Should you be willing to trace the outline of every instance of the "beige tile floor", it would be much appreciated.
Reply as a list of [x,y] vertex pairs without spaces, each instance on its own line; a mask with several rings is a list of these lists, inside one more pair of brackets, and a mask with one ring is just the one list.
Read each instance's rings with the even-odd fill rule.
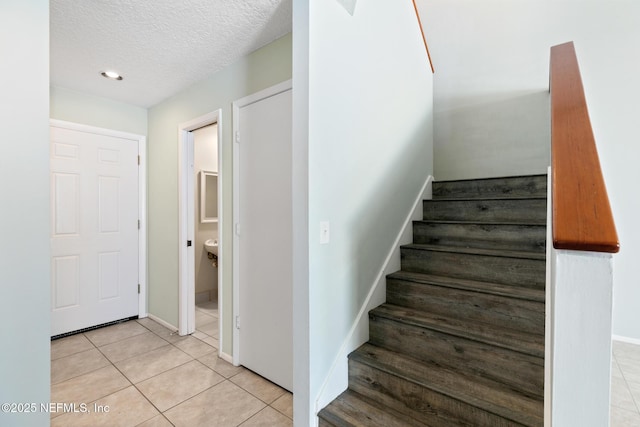
[[218,312],[216,302],[196,306],[196,331],[192,336],[182,337],[150,319],[140,319],[56,340],[51,343],[51,402],[74,404],[76,412],[71,412],[72,406],[51,415],[51,426],[131,426],[160,427],[164,426],[207,427],[221,426],[266,427],[292,426],[292,394],[243,367],[236,367],[217,357],[218,337]]
[[636,345],[618,341],[613,341],[613,351],[611,385],[611,427],[636,427],[640,426],[640,345]]

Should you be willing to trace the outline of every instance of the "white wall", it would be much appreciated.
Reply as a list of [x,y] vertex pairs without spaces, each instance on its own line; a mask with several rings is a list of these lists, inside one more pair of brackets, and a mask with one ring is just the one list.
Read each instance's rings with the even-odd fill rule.
[[434,85],[435,133],[434,142],[435,176],[436,180],[538,173],[545,173],[549,164],[548,47],[564,40],[563,36],[548,31],[548,26],[553,14],[543,2],[524,1],[512,2],[497,0],[478,2],[463,0],[445,2],[441,0],[417,0],[435,68]]
[[[195,205],[195,244],[194,252],[195,262],[195,294],[209,291],[211,297],[217,298],[218,270],[212,266],[212,260],[208,260],[208,255],[204,248],[204,243],[207,239],[218,238],[218,222],[206,223],[201,222],[200,198],[201,190],[201,171],[218,172],[218,143],[217,138],[218,134],[217,123],[193,131],[194,139],[194,171],[195,195],[194,199]],[[217,189],[207,189],[209,193],[214,193],[217,204]]]
[[[494,0],[479,2],[472,0],[418,0],[436,71],[434,79],[435,135],[434,150],[436,179],[460,178],[518,173],[544,172],[548,161],[548,122],[548,104],[547,100],[549,53],[550,46],[573,40],[576,47],[592,123],[621,244],[621,252],[614,256],[614,289],[613,334],[640,341],[640,311],[636,308],[640,297],[637,275],[637,260],[640,256],[640,228],[635,224],[640,203],[635,186],[640,179],[637,161],[640,156],[640,146],[637,142],[637,100],[640,96],[640,57],[634,54],[640,45],[640,3],[632,0],[590,0],[586,1],[528,0],[513,2]],[[534,150],[529,144],[546,145]],[[520,168],[526,161],[530,166]],[[480,150],[478,143],[485,140]]]
[[[336,1],[313,2],[309,5],[294,1],[294,36],[301,44],[295,43],[294,108],[294,157],[305,154],[303,149],[295,150],[301,145],[308,146],[308,291],[305,281],[294,282],[294,301],[303,305],[294,312],[294,323],[308,324],[307,337],[295,330],[294,370],[309,377],[296,379],[294,414],[296,426],[315,423],[315,402],[333,362],[355,319],[414,200],[426,178],[432,171],[432,75],[411,1],[399,3],[385,0],[358,1],[353,17]],[[319,245],[320,221],[329,221],[331,241],[325,245]],[[294,198],[294,210],[304,211],[304,203]],[[307,54],[309,59],[308,73],[303,63]],[[308,98],[308,110],[304,109],[304,99]],[[305,181],[294,170],[294,177]],[[307,29],[300,24],[308,19]]]
[[548,391],[548,399],[545,403],[550,414],[551,423],[545,425],[597,427],[609,425],[611,370],[611,329],[612,271],[611,254],[557,250],[550,249],[548,253],[551,275],[547,292],[547,300],[553,303],[546,307],[552,332],[545,355],[545,362],[553,379]]
[[292,274],[293,288],[293,386],[294,390],[293,403],[294,425],[302,427],[309,425],[315,419],[314,408],[314,395],[312,394],[310,378],[311,372],[310,322],[309,255],[309,156],[309,81],[310,77],[309,54],[309,6],[309,2],[305,0],[293,0],[292,23],[294,37],[292,41],[292,122],[292,218],[293,226],[292,258],[293,270]]
[[[235,100],[291,78],[291,33],[256,51],[233,64],[160,103],[149,110],[148,154],[149,160],[149,195],[148,199],[149,213],[149,313],[177,327],[178,318],[178,125],[221,108],[222,118],[219,124],[222,128],[222,163],[230,167],[223,166],[223,217],[232,219],[232,170],[231,103]],[[223,353],[232,354],[232,298],[232,257],[224,257],[221,261],[224,265],[222,281],[223,298],[222,305],[229,308],[223,312],[223,335],[221,343]],[[221,224],[225,227],[223,244],[226,253],[232,253],[232,221]]]
[[0,53],[3,61],[0,67],[0,130],[3,140],[0,146],[0,193],[2,197],[0,213],[0,338],[3,344],[0,353],[0,403],[37,403],[37,413],[8,413],[0,410],[0,426],[41,426],[49,424],[49,413],[39,411],[40,403],[50,403],[50,336],[49,201],[49,2],[45,0],[3,0],[0,4]]
[[50,86],[50,117],[56,119],[141,135],[147,136],[147,109],[145,108],[83,93],[58,86]]

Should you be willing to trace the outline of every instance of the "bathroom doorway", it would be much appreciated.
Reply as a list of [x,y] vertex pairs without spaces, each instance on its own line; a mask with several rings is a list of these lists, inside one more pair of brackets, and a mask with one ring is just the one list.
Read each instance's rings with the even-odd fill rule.
[[220,330],[218,300],[220,302],[222,269],[221,259],[223,254],[222,235],[222,215],[221,194],[222,182],[220,109],[179,125],[179,196],[180,200],[179,219],[179,330],[180,335],[201,334],[200,338],[219,348]]
[[213,123],[192,131],[194,144],[194,176],[195,194],[194,201],[195,205],[194,230],[194,245],[195,319],[196,330],[193,335],[219,349],[218,286],[218,250],[219,232],[218,197],[218,148],[217,123]]
[[217,122],[192,131],[194,142],[194,176],[195,194],[194,201],[195,205],[194,232],[195,274],[195,301],[197,305],[217,300],[218,279],[217,274],[218,263],[217,259],[218,221],[217,180],[218,182]]

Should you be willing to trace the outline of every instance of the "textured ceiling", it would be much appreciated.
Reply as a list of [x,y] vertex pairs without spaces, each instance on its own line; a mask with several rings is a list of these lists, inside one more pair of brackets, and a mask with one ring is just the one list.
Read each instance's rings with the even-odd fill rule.
[[[230,64],[242,57],[291,31],[292,0],[50,0],[50,37],[51,63],[50,78],[52,84],[144,107],[149,107]],[[101,76],[100,72],[109,69],[115,70],[125,77],[123,81],[111,81]]]

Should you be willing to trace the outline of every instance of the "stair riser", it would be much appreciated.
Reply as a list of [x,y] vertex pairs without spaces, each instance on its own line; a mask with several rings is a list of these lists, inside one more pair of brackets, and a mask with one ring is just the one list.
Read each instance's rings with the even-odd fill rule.
[[513,177],[505,178],[462,181],[440,182],[433,182],[432,193],[434,198],[439,197],[443,198],[502,197],[546,197],[547,177],[546,175],[535,176]]
[[441,366],[446,366],[470,376],[489,379],[506,385],[513,389],[534,398],[542,399],[544,384],[544,365],[542,359],[513,351],[417,326],[408,324],[385,318],[371,316],[370,321],[370,343],[403,354],[409,354],[416,359],[434,362]]
[[385,405],[422,421],[426,424],[433,427],[458,426],[465,425],[483,427],[509,427],[519,425],[512,422],[450,397],[361,363],[356,361],[349,361],[349,387],[353,390]]
[[510,285],[543,289],[545,284],[545,262],[541,260],[515,258],[470,254],[466,254],[425,250],[403,247],[401,251],[401,260],[402,270],[413,272],[431,274]]
[[545,319],[544,303],[450,288],[429,285],[388,278],[387,283],[387,303],[453,317],[458,317],[473,321],[502,326],[544,336]]
[[438,244],[447,246],[510,250],[533,251],[542,253],[545,251],[546,227],[541,225],[514,225],[468,224],[429,223],[418,221],[413,223],[413,242],[419,244]]
[[503,200],[434,200],[423,201],[423,220],[432,220],[467,221],[492,222],[523,223],[546,224],[546,199],[525,199]]
[[318,427],[336,427],[334,424],[330,423],[327,421],[321,418],[319,418],[319,422]]

